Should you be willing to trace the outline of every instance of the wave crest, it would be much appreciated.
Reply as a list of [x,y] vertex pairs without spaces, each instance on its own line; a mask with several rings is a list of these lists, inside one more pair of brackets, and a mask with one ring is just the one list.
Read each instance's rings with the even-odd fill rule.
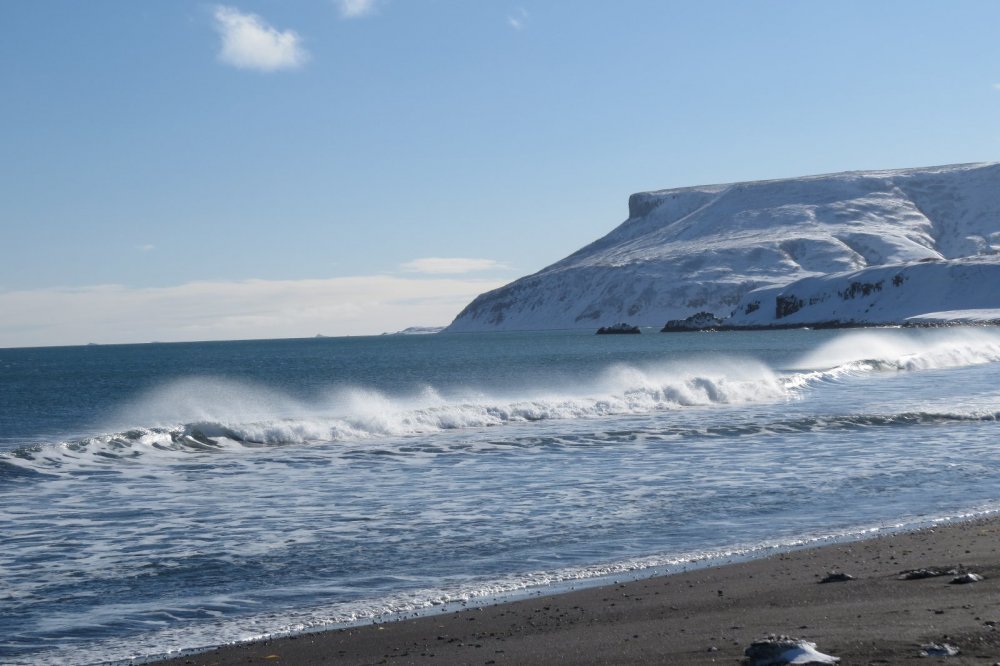
[[[905,335],[898,331],[869,331],[845,334],[797,360],[797,370],[780,375],[760,362],[729,358],[703,359],[697,363],[643,367],[621,364],[610,366],[590,381],[543,391],[529,387],[517,396],[504,396],[473,389],[440,390],[430,386],[412,395],[392,395],[366,388],[339,389],[307,401],[263,386],[210,378],[192,378],[174,381],[121,408],[101,434],[72,441],[28,446],[0,456],[0,478],[19,478],[67,466],[124,463],[141,457],[172,458],[185,453],[208,453],[319,442],[353,442],[531,422],[650,414],[665,410],[780,401],[801,396],[809,387],[853,375],[967,366],[1000,361],[1000,335],[993,332],[948,330],[929,335]],[[948,414],[846,415],[821,423],[754,424],[750,431],[858,427],[997,418],[990,414]],[[678,435],[698,436],[699,428],[688,428]]]

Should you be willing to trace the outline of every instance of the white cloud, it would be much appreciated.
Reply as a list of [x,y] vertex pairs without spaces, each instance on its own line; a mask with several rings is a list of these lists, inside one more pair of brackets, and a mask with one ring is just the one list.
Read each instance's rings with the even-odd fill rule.
[[222,45],[218,56],[222,62],[241,68],[269,71],[299,67],[308,60],[308,54],[302,46],[300,36],[293,30],[279,31],[269,25],[260,17],[254,14],[243,14],[234,8],[220,5],[216,7],[214,14],[217,29],[222,37]]
[[508,15],[507,20],[509,26],[518,31],[522,30],[525,26],[528,18],[528,14],[526,10],[520,7],[514,14]]
[[356,18],[370,14],[374,11],[376,4],[376,0],[336,0],[336,3],[343,18]]
[[491,259],[471,258],[447,258],[432,257],[416,259],[401,265],[401,269],[407,272],[430,274],[463,274],[469,272],[509,268],[506,265]]
[[501,286],[502,282],[491,280],[444,278],[404,278],[388,276],[364,276],[288,281],[251,280],[236,282],[196,282],[162,288],[133,288],[117,285],[11,291],[0,291],[0,347],[109,343],[308,337],[320,333],[326,335],[361,335],[395,331],[411,326],[446,325],[476,295]]
[[143,252],[149,252],[155,249],[155,245],[151,244],[143,244],[135,247],[137,248],[137,249]]
[[1000,83],[994,83],[993,86],[994,89],[999,90],[1000,90]]

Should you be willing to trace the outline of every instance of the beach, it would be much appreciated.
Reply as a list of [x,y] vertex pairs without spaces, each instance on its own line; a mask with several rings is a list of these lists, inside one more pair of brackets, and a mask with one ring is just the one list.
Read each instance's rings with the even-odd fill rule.
[[[260,663],[321,664],[737,664],[752,641],[771,634],[783,634],[815,642],[820,652],[840,657],[843,664],[885,664],[944,661],[950,664],[995,664],[1000,657],[1000,560],[1000,519],[991,516],[868,539],[789,551],[754,560],[460,611],[219,648],[158,663],[209,665]],[[920,657],[921,645],[946,643],[960,649],[959,655],[946,658]],[[937,568],[944,575],[908,580],[899,579],[903,571]],[[977,572],[984,580],[966,584],[951,583],[957,573]],[[853,580],[821,583],[830,572],[849,574]]]

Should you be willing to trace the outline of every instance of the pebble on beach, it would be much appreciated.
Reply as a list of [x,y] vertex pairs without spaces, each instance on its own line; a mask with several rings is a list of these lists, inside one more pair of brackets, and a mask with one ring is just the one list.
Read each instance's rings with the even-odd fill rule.
[[947,643],[938,644],[932,643],[923,645],[918,655],[922,657],[951,657],[960,654],[960,649]]
[[897,576],[898,580],[917,580],[948,575],[953,575],[957,574],[957,570],[943,570],[932,568],[920,568],[922,569],[907,570],[902,572]]

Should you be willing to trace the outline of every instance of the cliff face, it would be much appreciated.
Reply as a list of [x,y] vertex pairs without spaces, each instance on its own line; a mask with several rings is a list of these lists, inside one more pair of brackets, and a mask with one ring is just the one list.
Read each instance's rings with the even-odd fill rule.
[[[860,271],[886,265],[917,264],[989,256],[1000,252],[1000,164],[972,164],[907,170],[856,172],[780,180],[685,188],[635,194],[629,199],[629,218],[609,234],[539,272],[478,297],[461,312],[447,331],[595,328],[602,323],[625,320],[633,324],[655,326],[702,311],[745,319],[758,312],[753,321],[765,324],[765,313],[793,324],[789,312],[778,318],[778,307],[745,312],[753,300],[777,299],[779,289],[799,280]],[[772,290],[751,298],[754,289]]]

